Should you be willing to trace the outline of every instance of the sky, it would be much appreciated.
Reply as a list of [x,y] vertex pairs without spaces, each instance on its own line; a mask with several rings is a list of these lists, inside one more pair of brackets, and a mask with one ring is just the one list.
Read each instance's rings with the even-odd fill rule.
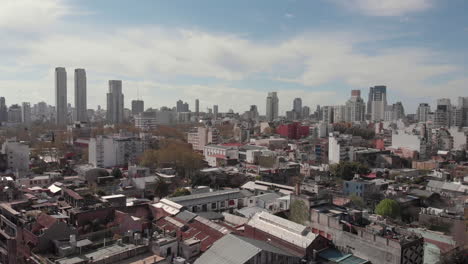
[[457,96],[468,96],[468,1],[462,0],[249,0],[224,1],[216,0],[185,1],[181,0],[40,0],[0,0],[0,96],[6,97],[7,104],[44,101],[54,105],[54,67],[66,67],[68,75],[68,102],[73,104],[74,68],[85,68],[87,73],[88,108],[105,107],[108,80],[122,79],[126,107],[130,108],[131,100],[139,98],[145,100],[145,108],[173,107],[178,99],[188,102],[193,111],[195,98],[199,98],[202,111],[218,103],[220,112],[232,109],[241,113],[249,109],[249,105],[256,104],[261,114],[265,112],[266,96],[269,91],[278,91],[280,114],[291,109],[294,97],[302,97],[303,104],[315,109],[316,105],[342,105],[350,96],[350,89],[361,89],[363,98],[367,100],[368,88],[375,85],[387,85],[388,103],[402,101],[408,113],[414,112],[420,102],[426,102],[434,105],[437,98],[451,98],[455,104]]

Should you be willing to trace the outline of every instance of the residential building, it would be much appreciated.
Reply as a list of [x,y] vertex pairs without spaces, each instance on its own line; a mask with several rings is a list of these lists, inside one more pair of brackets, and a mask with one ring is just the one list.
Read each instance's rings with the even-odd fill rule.
[[8,109],[8,123],[13,124],[18,124],[22,123],[22,111],[21,106],[17,105],[19,104],[13,104],[15,105],[11,105]]
[[156,129],[156,128],[158,124],[157,115],[158,113],[155,111],[144,111],[146,112],[141,112],[134,116],[134,121],[135,127],[144,130],[149,130]]
[[276,132],[280,135],[289,139],[298,139],[309,136],[309,130],[310,132],[309,126],[303,126],[298,122],[295,122],[287,124],[277,126]]
[[301,119],[302,117],[302,99],[300,98],[295,98],[293,102],[293,110],[296,114],[297,119]]
[[56,67],[55,70],[55,110],[56,124],[60,126],[65,126],[68,120],[67,99],[67,76],[66,69],[62,67]]
[[433,125],[436,127],[447,127],[451,126],[451,113],[452,107],[450,99],[446,98],[442,98],[437,100],[437,108],[434,112],[434,116]]
[[304,119],[308,119],[310,115],[310,107],[306,106],[303,106],[302,109],[302,118]]
[[345,113],[346,111],[345,117],[345,121],[348,122],[361,122],[365,120],[365,109],[366,107],[364,102],[360,95],[361,95],[361,91],[359,90],[352,90],[351,93],[351,97],[346,103],[345,108],[346,106]]
[[416,117],[418,121],[423,123],[428,121],[429,119],[429,115],[431,111],[430,105],[426,103],[420,103],[417,110]]
[[83,122],[88,122],[87,111],[87,79],[85,69],[75,69],[74,79],[75,91],[75,96],[74,100],[75,104],[75,112],[74,121]]
[[200,107],[199,103],[199,99],[196,99],[195,102],[195,113],[197,117],[200,115],[200,110],[199,105]]
[[29,126],[31,123],[31,110],[30,103],[26,102],[23,102],[22,105],[22,109],[21,107],[22,113],[22,122],[25,126]]
[[352,148],[351,144],[352,136],[350,135],[341,135],[338,133],[330,133],[329,135],[328,154],[328,158],[329,164],[336,164],[342,161],[350,161],[352,157]]
[[188,195],[177,197],[169,198],[169,200],[180,205],[184,207],[189,211],[194,213],[199,212],[218,211],[228,211],[233,212],[234,209],[237,209],[247,204],[247,198],[254,196],[251,192],[238,189],[227,189],[229,190],[224,190],[209,192],[200,193]]
[[16,141],[16,139],[8,139],[3,143],[2,148],[2,154],[5,154],[7,158],[7,168],[16,173],[22,174],[29,171],[30,149],[28,145],[24,143]]
[[109,91],[107,94],[107,108],[106,119],[109,124],[119,124],[123,122],[124,118],[124,96],[122,92],[122,80],[109,80]]
[[131,105],[132,103],[132,115],[135,116],[139,114],[144,112],[144,101],[142,100],[132,100]]
[[334,119],[333,106],[323,106],[321,109],[322,115],[322,119],[323,123],[327,124],[333,124],[334,122],[333,117]]
[[210,144],[205,146],[203,150],[204,157],[208,164],[213,167],[229,165],[232,160],[235,164],[239,158],[238,148],[233,146],[229,146],[219,145]]
[[96,167],[106,168],[119,166],[120,167],[124,167],[131,163],[136,162],[138,157],[147,149],[147,143],[144,139],[131,135],[127,135],[121,131],[121,133],[109,136],[98,136],[89,140],[89,163]]
[[387,95],[386,86],[375,86],[370,88],[370,93],[369,91],[370,98],[371,116],[371,120],[375,122],[375,121],[379,121],[384,120],[385,110],[385,109],[387,105]]
[[218,105],[213,105],[213,115],[214,119],[217,119],[218,117]]
[[0,97],[0,125],[2,122],[6,122],[8,119],[8,110],[6,104],[5,97]]
[[333,123],[337,123],[344,122],[346,119],[346,106],[344,105],[335,105],[337,106],[333,106]]
[[219,132],[216,128],[210,127],[197,127],[192,129],[192,130],[188,132],[187,140],[189,144],[191,144],[193,149],[199,151],[203,151],[205,146],[209,144],[218,144],[219,142]]
[[279,100],[277,94],[277,92],[269,92],[267,97],[266,100],[266,117],[267,121],[272,121],[278,118],[279,114]]

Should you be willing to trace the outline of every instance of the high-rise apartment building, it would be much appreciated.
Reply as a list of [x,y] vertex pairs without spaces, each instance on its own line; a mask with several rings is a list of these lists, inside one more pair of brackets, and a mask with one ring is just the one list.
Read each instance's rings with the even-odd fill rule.
[[346,121],[345,120],[346,114],[346,107],[343,105],[335,105],[337,106],[333,106],[333,122],[337,123]]
[[193,150],[203,151],[203,150],[206,145],[213,144],[218,144],[219,142],[219,132],[216,128],[210,127],[196,127],[189,131],[187,137],[187,142],[192,145]]
[[387,95],[386,86],[375,86],[370,88],[369,97],[370,95],[371,119],[373,121],[379,121],[384,120],[385,111],[387,104]]
[[2,122],[6,122],[8,119],[8,109],[7,109],[5,97],[0,97],[0,123]]
[[56,115],[55,113],[56,125],[63,126],[67,124],[68,119],[67,96],[67,75],[65,67],[57,67],[55,70],[55,107]]
[[75,112],[74,121],[86,122],[88,120],[87,115],[87,81],[85,69],[75,69],[74,78],[74,82],[75,96],[74,100],[75,106]]
[[199,99],[196,99],[195,102],[195,112],[196,116],[199,116]]
[[452,107],[450,99],[446,98],[441,98],[437,100],[437,107],[434,113],[433,123],[435,127],[442,127],[446,126],[447,127],[451,126],[451,113]]
[[279,99],[277,95],[277,92],[269,92],[267,97],[266,100],[266,115],[267,121],[272,121],[278,118],[279,106]]
[[461,111],[461,126],[466,127],[468,127],[468,97],[459,97],[458,100],[458,104],[457,109]]
[[22,123],[27,126],[31,124],[31,108],[30,103],[26,102],[23,102],[22,105]]
[[132,100],[131,104],[132,106],[132,110],[131,108],[132,114],[134,116],[139,114],[143,112],[144,112],[144,101],[142,100]]
[[310,107],[306,106],[303,106],[302,109],[302,118],[306,119],[309,118],[310,114]]
[[345,121],[348,122],[361,122],[365,120],[365,109],[366,107],[364,101],[361,97],[361,91],[359,90],[352,90],[351,93],[351,97],[346,103],[346,108]]
[[417,110],[416,115],[416,119],[420,122],[424,123],[428,121],[429,120],[429,116],[431,109],[429,104],[425,103],[420,103]]
[[335,121],[333,119],[334,117],[333,106],[323,106],[321,109],[322,117],[322,121],[326,124],[331,124]]
[[107,93],[107,122],[110,124],[118,124],[123,122],[124,116],[124,96],[122,92],[122,80],[109,80],[109,93]]
[[218,105],[213,105],[213,115],[215,119],[218,118]]
[[14,124],[18,124],[22,123],[22,113],[21,106],[17,105],[19,104],[13,104],[15,105],[11,105],[8,110],[8,123]]
[[296,119],[300,119],[302,116],[302,99],[300,98],[295,98],[293,102],[293,110],[295,114]]

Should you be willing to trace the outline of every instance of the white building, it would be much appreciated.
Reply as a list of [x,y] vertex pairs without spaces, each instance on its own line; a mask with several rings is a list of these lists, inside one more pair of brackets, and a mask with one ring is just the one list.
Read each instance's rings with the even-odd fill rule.
[[326,125],[334,123],[333,117],[334,118],[333,110],[333,106],[325,106],[323,107],[322,108],[322,120]]
[[22,110],[20,105],[14,104],[15,105],[11,105],[8,109],[8,123],[15,125],[22,123]]
[[109,93],[107,93],[107,122],[110,124],[118,124],[123,122],[124,116],[124,96],[122,93],[122,80],[109,80]]
[[352,135],[341,135],[337,133],[329,133],[329,151],[328,156],[329,160],[329,164],[336,164],[342,161],[350,161],[352,157],[352,145],[351,147]]
[[333,106],[333,122],[335,123],[344,122],[346,119],[346,109],[345,105],[335,105],[337,106]]
[[147,112],[142,112],[133,117],[135,118],[134,119],[135,127],[143,130],[147,130],[156,129],[158,123],[157,120],[157,113],[154,111],[145,111]]
[[67,124],[68,117],[67,94],[67,76],[66,69],[62,67],[57,67],[55,70],[55,97],[56,125],[63,126]]
[[216,128],[210,127],[196,127],[191,130],[188,134],[188,138],[187,139],[189,144],[191,144],[194,150],[203,151],[205,146],[209,144],[218,144],[219,142],[219,132]]
[[222,160],[238,160],[239,156],[239,152],[237,147],[230,146],[214,145],[206,145],[203,150],[204,157],[205,159],[208,163],[208,165],[213,167],[217,166],[217,160],[221,159]]
[[348,122],[361,122],[365,120],[365,104],[363,100],[360,96],[361,92],[360,90],[352,90],[351,93],[351,97],[346,103],[346,112],[345,121]]
[[30,151],[29,146],[21,142],[16,141],[16,139],[8,139],[3,143],[2,148],[2,154],[6,154],[7,158],[8,168],[9,169],[22,175],[24,173],[29,171]]
[[417,118],[418,122],[423,122],[423,123],[428,121],[429,120],[429,116],[431,109],[430,110],[430,105],[426,103],[420,103],[418,107],[416,115],[416,120]]
[[87,81],[85,69],[75,69],[74,81],[75,95],[74,101],[75,103],[75,112],[74,121],[86,122],[88,118],[87,117]]
[[128,135],[122,133],[111,136],[99,136],[95,138],[91,138],[89,144],[89,163],[96,167],[101,167],[105,168],[119,166],[124,166],[136,161],[139,156],[147,149],[147,142],[139,137]]

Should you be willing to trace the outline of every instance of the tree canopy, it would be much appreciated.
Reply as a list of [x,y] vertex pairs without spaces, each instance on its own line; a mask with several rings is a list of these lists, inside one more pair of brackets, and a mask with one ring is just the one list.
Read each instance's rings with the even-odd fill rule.
[[354,175],[357,174],[361,175],[370,173],[370,171],[368,167],[360,163],[356,162],[351,162],[345,161],[330,166],[330,172],[336,177],[342,178],[344,180],[349,180],[353,179]]
[[400,207],[398,203],[394,200],[390,199],[383,199],[376,207],[375,212],[379,215],[387,217],[396,218],[400,216]]

